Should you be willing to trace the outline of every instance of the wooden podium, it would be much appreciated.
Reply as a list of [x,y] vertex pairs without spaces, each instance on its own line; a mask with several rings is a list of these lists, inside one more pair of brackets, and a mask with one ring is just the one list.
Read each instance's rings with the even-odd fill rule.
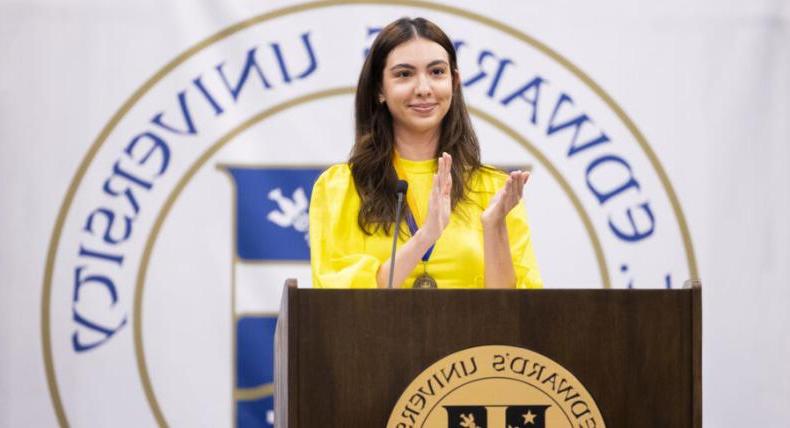
[[481,345],[508,345],[526,348],[552,359],[573,374],[593,396],[607,427],[701,427],[701,289],[669,290],[326,290],[298,289],[291,279],[284,290],[276,331],[275,392],[276,423],[278,427],[385,427],[396,402],[412,380],[433,363],[454,352]]

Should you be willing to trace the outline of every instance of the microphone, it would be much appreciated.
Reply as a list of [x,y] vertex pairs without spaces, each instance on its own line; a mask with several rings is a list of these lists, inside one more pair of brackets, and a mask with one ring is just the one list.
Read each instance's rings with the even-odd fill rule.
[[398,180],[396,187],[397,201],[396,216],[395,221],[391,256],[391,260],[388,284],[388,289],[392,289],[393,285],[393,277],[395,269],[395,264],[396,246],[399,235],[400,225],[400,220],[404,196],[408,188],[408,183],[404,180]]

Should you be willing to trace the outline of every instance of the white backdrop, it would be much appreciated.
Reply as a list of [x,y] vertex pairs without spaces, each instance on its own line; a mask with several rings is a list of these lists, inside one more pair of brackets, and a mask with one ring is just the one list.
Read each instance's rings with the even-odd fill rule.
[[[784,411],[790,399],[790,327],[788,278],[790,274],[790,169],[790,124],[790,8],[785,1],[698,1],[692,4],[675,0],[663,2],[581,2],[559,1],[517,2],[451,2],[454,6],[487,16],[528,34],[561,54],[599,84],[629,116],[645,136],[673,184],[688,223],[703,287],[703,408],[705,425],[713,427],[741,424],[764,427],[785,427]],[[0,219],[0,270],[4,283],[0,290],[0,426],[52,426],[57,424],[42,358],[42,286],[48,247],[62,201],[72,178],[96,137],[120,106],[152,75],[190,46],[239,21],[298,2],[290,1],[181,2],[3,1],[0,5],[0,161]],[[73,425],[102,425],[101,421],[89,422],[69,413]],[[344,151],[321,161],[343,159]],[[349,24],[362,19],[348,14]],[[85,390],[86,397],[103,392]],[[556,262],[540,258],[544,266]]]

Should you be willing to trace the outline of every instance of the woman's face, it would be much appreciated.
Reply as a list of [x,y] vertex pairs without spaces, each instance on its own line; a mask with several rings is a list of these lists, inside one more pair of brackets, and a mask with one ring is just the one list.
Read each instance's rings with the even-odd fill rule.
[[450,67],[448,54],[442,46],[428,39],[415,38],[396,47],[388,55],[383,73],[382,92],[379,99],[384,99],[393,118],[393,127],[396,132],[400,129],[415,132],[423,132],[437,130],[449,109],[452,98],[453,86],[452,71]]

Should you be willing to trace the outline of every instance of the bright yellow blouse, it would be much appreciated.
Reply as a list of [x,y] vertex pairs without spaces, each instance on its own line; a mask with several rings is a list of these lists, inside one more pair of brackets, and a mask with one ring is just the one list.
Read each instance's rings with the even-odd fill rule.
[[[313,288],[377,288],[376,275],[380,265],[391,257],[392,238],[379,231],[370,236],[363,233],[357,222],[360,201],[348,164],[339,164],[331,167],[322,174],[314,185],[309,212],[309,227]],[[493,170],[483,169],[475,173],[470,183],[469,202],[459,203],[453,211],[448,225],[435,245],[434,250],[426,266],[428,272],[437,282],[439,288],[484,288],[483,233],[480,216],[491,198],[503,185],[507,178],[506,174]],[[531,243],[530,232],[523,204],[511,211],[506,220],[518,288],[542,288],[542,281]],[[436,161],[411,161],[400,159],[409,185],[408,190],[422,206],[417,209],[426,214]],[[401,286],[410,288],[416,277],[423,272],[423,263],[419,263]],[[399,239],[399,246],[405,242],[405,235]],[[400,227],[407,228],[405,221]]]

